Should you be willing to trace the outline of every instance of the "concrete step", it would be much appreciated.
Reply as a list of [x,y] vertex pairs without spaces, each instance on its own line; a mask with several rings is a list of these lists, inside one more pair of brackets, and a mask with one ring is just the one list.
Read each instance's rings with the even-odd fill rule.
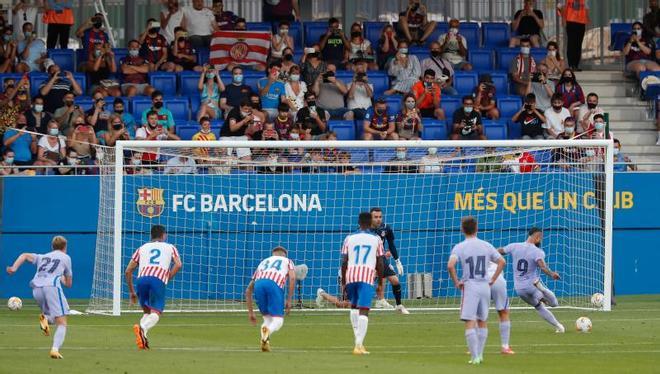
[[585,83],[580,83],[585,95],[591,92],[596,92],[599,96],[608,97],[627,97],[629,90],[625,85],[620,82],[596,83],[591,83],[587,82]]
[[[624,151],[628,154],[635,155],[656,156],[660,156],[660,146],[650,145],[641,145],[643,146],[635,145],[626,145]],[[619,136],[616,134],[615,132],[615,136]]]
[[657,139],[657,135],[656,131],[652,130],[626,131],[619,131],[613,130],[614,136],[627,148],[628,145],[645,146],[655,146]]
[[612,97],[604,97],[599,94],[599,105],[604,106],[626,106],[631,107],[648,108],[649,106],[647,102],[641,101],[635,97],[622,97],[618,96]]
[[638,131],[643,130],[641,131],[651,130],[655,131],[656,127],[655,126],[655,122],[652,120],[648,120],[646,121],[611,121],[610,124],[612,130],[617,132],[624,131]]
[[606,113],[610,113],[609,114],[610,121],[646,121],[650,120],[648,111],[643,109],[638,108],[622,107],[618,107],[604,106],[603,109]]
[[628,156],[637,167],[639,171],[660,171],[660,155],[636,155],[632,154],[624,153],[627,157]]
[[623,81],[625,78],[621,71],[583,71],[581,72],[576,72],[575,74],[579,83],[589,81],[595,82],[602,81]]

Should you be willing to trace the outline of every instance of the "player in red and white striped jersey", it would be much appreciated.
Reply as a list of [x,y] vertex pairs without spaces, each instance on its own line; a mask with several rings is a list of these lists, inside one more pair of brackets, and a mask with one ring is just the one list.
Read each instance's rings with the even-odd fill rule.
[[370,212],[362,212],[359,216],[360,231],[347,236],[341,249],[342,259],[342,280],[351,303],[351,309],[350,318],[355,337],[355,346],[352,354],[361,355],[369,354],[363,345],[368,325],[368,313],[370,309],[372,299],[375,293],[374,282],[377,275],[382,278],[384,263],[384,252],[382,240],[370,230],[372,218]]
[[[140,305],[143,309],[144,313],[139,325],[135,324],[133,328],[136,338],[136,343],[139,349],[149,349],[149,344],[147,338],[148,331],[156,325],[165,306],[165,293],[166,285],[183,266],[178,252],[175,246],[166,242],[166,232],[164,226],[156,225],[151,228],[151,242],[145,244],[136,250],[131,259],[125,272],[125,276],[129,289],[132,304],[139,300]],[[136,294],[133,284],[133,272],[138,267],[137,288]]]

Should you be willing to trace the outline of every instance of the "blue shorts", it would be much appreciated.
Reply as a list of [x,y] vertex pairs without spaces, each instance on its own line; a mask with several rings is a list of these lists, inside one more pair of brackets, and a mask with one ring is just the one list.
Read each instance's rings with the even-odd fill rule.
[[258,308],[262,315],[280,317],[284,317],[284,290],[278,286],[275,282],[269,279],[260,279],[255,282],[254,289],[254,295]]
[[372,299],[375,293],[375,289],[373,285],[367,283],[361,282],[354,282],[346,285],[346,289],[348,297],[351,303],[351,307],[355,309],[356,308],[369,310],[370,308]]
[[150,276],[147,276],[138,278],[136,283],[137,287],[137,294],[140,305],[144,308],[148,308],[156,311],[160,313],[164,312],[165,302],[165,294],[166,286],[164,282],[158,278]]

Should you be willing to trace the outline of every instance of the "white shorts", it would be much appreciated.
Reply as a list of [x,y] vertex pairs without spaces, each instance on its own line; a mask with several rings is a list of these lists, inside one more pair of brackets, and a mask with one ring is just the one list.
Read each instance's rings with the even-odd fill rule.
[[516,289],[516,292],[519,297],[528,304],[533,307],[536,307],[541,301],[544,296],[542,292],[537,288],[533,286],[527,287],[529,288]]
[[507,292],[507,284],[506,280],[502,277],[498,277],[496,281],[491,287],[491,299],[493,302],[496,310],[499,311],[507,310],[509,307],[509,302]]
[[488,317],[488,311],[490,303],[491,292],[489,284],[486,282],[473,282],[467,281],[464,286],[461,303],[460,319],[464,321],[472,321],[477,320],[482,321],[486,321]]
[[[251,152],[250,148],[237,148],[235,149],[236,153],[236,156],[240,159],[246,157],[251,156]],[[225,136],[220,138],[220,141],[245,141],[249,140],[247,136]],[[227,156],[231,156],[234,150],[234,148],[227,148]]]
[[67,300],[61,288],[56,286],[52,287],[48,287],[37,287],[33,289],[33,297],[40,307],[42,313],[48,317],[53,318],[69,315],[69,308]]

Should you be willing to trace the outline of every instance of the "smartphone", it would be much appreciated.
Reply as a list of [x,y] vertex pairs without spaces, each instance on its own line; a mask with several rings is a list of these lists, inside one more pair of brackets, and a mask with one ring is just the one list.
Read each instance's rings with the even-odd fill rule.
[[88,126],[84,125],[82,125],[78,127],[81,132],[87,132],[88,130]]
[[157,129],[162,130],[163,129],[163,125],[160,125],[160,123],[157,127]]

